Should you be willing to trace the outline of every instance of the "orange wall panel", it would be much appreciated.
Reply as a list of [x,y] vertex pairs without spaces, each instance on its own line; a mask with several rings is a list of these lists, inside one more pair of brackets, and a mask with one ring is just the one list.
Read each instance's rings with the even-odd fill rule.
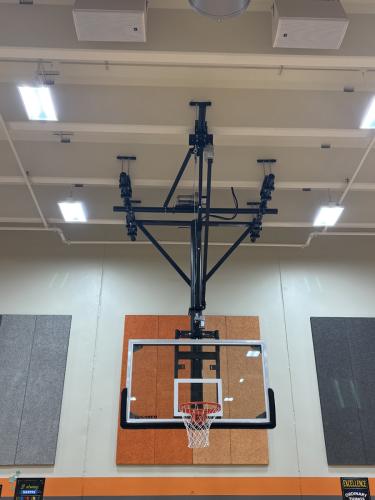
[[[119,465],[125,464],[129,465],[150,464],[155,464],[155,431],[151,429],[149,430],[127,430],[121,428],[119,422],[118,427],[118,432],[116,462]],[[158,338],[158,316],[127,316],[125,322],[124,341],[122,363],[121,390],[125,388],[126,382],[126,377],[128,350],[128,340],[139,338]]]
[[[155,430],[155,464],[166,465],[184,465],[193,463],[193,455],[192,450],[187,447],[187,438],[185,429],[176,429],[172,430]],[[158,360],[159,364],[158,377],[158,395],[163,394],[163,404],[168,408],[173,407],[174,365],[174,359],[161,347]],[[189,330],[189,320],[187,317],[175,316],[159,316],[159,339],[175,339],[175,329],[185,330]],[[163,392],[164,387],[168,384],[168,390]]]

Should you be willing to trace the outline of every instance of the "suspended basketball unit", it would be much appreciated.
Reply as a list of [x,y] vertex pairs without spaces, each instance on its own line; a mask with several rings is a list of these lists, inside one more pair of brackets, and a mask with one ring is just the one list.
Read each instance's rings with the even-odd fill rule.
[[[190,447],[207,447],[209,428],[235,428],[248,429],[273,428],[276,424],[275,408],[273,392],[268,385],[268,377],[266,347],[262,341],[238,340],[221,340],[219,331],[209,331],[205,329],[206,287],[208,281],[241,244],[247,239],[254,243],[260,238],[264,216],[278,213],[277,209],[268,207],[274,188],[275,177],[271,170],[275,159],[259,159],[258,163],[264,172],[259,201],[248,203],[246,207],[240,208],[233,188],[231,188],[234,203],[233,207],[213,207],[211,201],[212,175],[214,160],[213,135],[209,133],[206,118],[207,108],[211,106],[211,102],[190,102],[196,110],[195,130],[189,137],[188,151],[166,198],[161,206],[144,206],[133,199],[132,185],[129,172],[121,171],[119,184],[123,205],[114,207],[114,212],[125,212],[128,237],[136,242],[139,230],[163,256],[191,289],[191,301],[189,310],[190,329],[186,331],[176,330],[175,340],[145,340],[129,341],[126,389],[122,393],[121,426],[128,429],[169,428],[182,428],[185,424],[188,434]],[[188,276],[151,233],[150,227],[182,227],[190,230],[190,276]],[[144,367],[154,358],[156,350],[164,356],[166,367],[171,366],[171,372],[164,373],[164,382],[172,394],[166,403],[165,393],[161,402],[143,391],[146,384]],[[211,227],[243,227],[243,232],[211,269],[208,269],[209,236]],[[190,162],[195,164],[196,186],[192,197],[179,199],[172,205],[176,190]],[[136,157],[118,156],[119,161],[132,161]],[[145,219],[144,214],[152,214],[162,218]]]

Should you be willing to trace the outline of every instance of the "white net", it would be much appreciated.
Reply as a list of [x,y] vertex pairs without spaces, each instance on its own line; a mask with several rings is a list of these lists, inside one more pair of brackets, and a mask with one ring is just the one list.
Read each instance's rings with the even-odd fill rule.
[[209,446],[209,433],[211,425],[221,409],[220,404],[208,402],[188,402],[180,405],[180,409],[187,432],[188,438],[188,448],[204,448]]

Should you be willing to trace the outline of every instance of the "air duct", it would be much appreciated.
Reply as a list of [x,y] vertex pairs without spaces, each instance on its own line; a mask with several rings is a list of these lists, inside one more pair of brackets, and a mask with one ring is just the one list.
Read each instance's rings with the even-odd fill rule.
[[250,3],[250,0],[189,0],[190,5],[199,13],[216,19],[221,19],[229,17],[233,17],[242,14],[248,7]]

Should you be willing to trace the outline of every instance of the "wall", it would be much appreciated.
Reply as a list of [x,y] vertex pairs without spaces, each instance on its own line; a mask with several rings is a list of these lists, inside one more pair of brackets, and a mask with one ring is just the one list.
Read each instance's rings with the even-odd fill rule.
[[[55,467],[21,468],[22,475],[40,475],[50,477],[100,477],[214,476],[273,477],[335,477],[349,475],[375,476],[375,468],[335,468],[327,467],[309,317],[314,316],[375,316],[375,243],[372,239],[320,238],[307,250],[240,248],[211,281],[208,288],[208,315],[254,315],[260,317],[261,334],[268,346],[271,388],[275,389],[278,421],[277,429],[269,432],[270,466],[167,467],[115,467],[115,460],[119,386],[124,314],[184,314],[187,310],[189,297],[188,288],[152,248],[147,246],[85,247],[63,246],[56,235],[8,233],[2,232],[0,248],[0,312],[6,314],[65,314],[73,316],[56,462]],[[188,248],[172,249],[181,264],[188,263]],[[14,473],[14,468],[0,468],[0,477],[8,477]],[[223,249],[212,248],[212,261],[222,253]]]

